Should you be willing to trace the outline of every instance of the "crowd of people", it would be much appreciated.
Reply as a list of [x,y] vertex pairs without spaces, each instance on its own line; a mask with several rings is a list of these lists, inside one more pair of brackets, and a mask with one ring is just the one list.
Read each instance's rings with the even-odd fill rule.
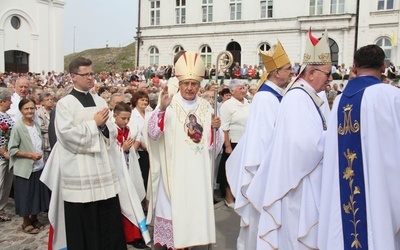
[[[332,66],[327,31],[320,40],[313,37],[310,29],[303,64],[291,62],[280,42],[262,54],[263,67],[236,63],[229,71],[215,72],[215,66],[207,68],[197,53],[183,50],[176,55],[173,65],[131,69],[120,72],[93,72],[91,60],[80,57],[69,63],[69,70],[62,73],[0,73],[0,222],[6,222],[12,219],[4,210],[13,185],[16,215],[23,217],[22,232],[35,235],[47,227],[36,216],[41,212],[48,212],[50,224],[49,245],[56,249],[126,249],[126,244],[146,249],[152,242],[155,248],[180,249],[209,249],[215,243],[214,192],[218,185],[226,206],[236,211],[241,217],[237,249],[347,249],[354,246],[375,249],[399,249],[400,213],[396,211],[400,203],[395,192],[400,174],[396,167],[398,163],[400,92],[393,85],[392,65],[385,69],[384,52],[376,45],[364,46],[355,52],[353,68],[346,69],[344,64]],[[337,76],[348,81],[347,85],[331,83]],[[248,79],[261,79],[258,85],[249,85]],[[154,225],[154,236],[149,236],[148,224]]]

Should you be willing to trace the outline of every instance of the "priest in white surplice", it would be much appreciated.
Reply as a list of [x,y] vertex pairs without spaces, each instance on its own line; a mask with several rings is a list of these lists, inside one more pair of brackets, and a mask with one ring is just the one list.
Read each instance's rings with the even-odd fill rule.
[[[248,200],[247,188],[257,171],[260,164],[266,153],[271,141],[276,118],[276,114],[282,97],[282,92],[289,82],[294,74],[289,59],[280,42],[279,42],[267,52],[260,51],[267,72],[260,82],[260,86],[252,101],[246,129],[244,134],[226,162],[226,168],[227,178],[232,192],[236,199],[235,204],[235,210],[241,217],[241,227],[239,236],[237,242],[237,249],[249,250],[256,249],[258,227],[259,213],[263,207],[253,207]],[[260,189],[265,186],[264,181],[258,185]]]
[[349,81],[342,94],[335,100],[328,125],[322,175],[321,203],[320,212],[318,242],[318,248],[326,250],[335,249],[356,249],[391,250],[400,249],[400,239],[399,235],[400,225],[400,197],[398,193],[400,189],[400,156],[399,152],[400,144],[400,92],[397,88],[380,82],[381,75],[385,70],[385,53],[378,45],[367,45],[357,50],[354,55],[354,65],[353,70],[357,77]]
[[116,169],[114,163],[110,145],[116,142],[116,128],[108,119],[109,112],[106,102],[97,95],[92,95],[89,91],[93,86],[94,75],[91,60],[79,56],[70,63],[69,68],[74,85],[74,89],[57,103],[55,121],[55,127],[58,140],[53,149],[43,173],[41,179],[52,191],[49,215],[49,220],[54,231],[50,230],[49,246],[55,249],[126,249],[125,241],[122,224],[121,209],[117,194],[121,191]]
[[[313,248],[317,247],[317,230],[320,180],[319,167],[322,162],[324,134],[326,127],[324,116],[320,108],[324,101],[316,94],[324,89],[332,79],[331,72],[331,59],[327,31],[320,39],[313,37],[310,30],[307,37],[304,61],[298,78],[288,86],[289,89],[283,98],[277,115],[275,128],[271,144],[267,153],[259,168],[264,169],[265,175],[256,175],[248,188],[247,193],[258,194],[257,206],[263,206],[259,222],[257,249],[279,249],[292,250]],[[255,185],[261,181],[266,182],[265,189],[260,190],[259,186]]]
[[207,101],[197,96],[201,81],[204,77],[205,67],[200,55],[191,51],[186,51],[178,60],[175,65],[175,75],[179,81],[179,92],[172,96],[168,94],[167,85],[162,91],[161,103],[154,111],[149,120],[146,134],[150,137],[147,142],[150,159],[150,172],[151,184],[148,188],[150,203],[148,221],[154,218],[154,246],[162,246],[172,249],[181,249],[196,246],[203,246],[207,248],[210,244],[215,243],[215,225],[213,199],[212,172],[212,150],[220,151],[223,140],[223,131],[216,130],[216,138],[213,138],[213,128],[219,129],[221,123],[218,117],[213,116],[213,110]]

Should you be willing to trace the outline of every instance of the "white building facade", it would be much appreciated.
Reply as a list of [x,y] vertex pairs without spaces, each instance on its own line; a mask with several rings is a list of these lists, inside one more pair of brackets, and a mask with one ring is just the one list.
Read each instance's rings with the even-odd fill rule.
[[377,44],[385,50],[387,61],[394,61],[396,66],[400,64],[400,55],[397,46],[397,38],[400,32],[399,0],[279,0],[146,0],[139,0],[139,20],[137,36],[138,66],[147,66],[155,64],[164,65],[172,64],[174,55],[181,49],[197,51],[201,54],[207,65],[215,65],[217,55],[222,51],[227,50],[231,51],[235,60],[241,64],[261,65],[259,50],[267,50],[279,40],[284,47],[292,62],[302,62],[302,56],[304,51],[307,32],[311,26],[313,35],[320,37],[327,28],[330,41],[333,63],[351,65],[353,60],[353,53],[355,49],[368,44]]
[[63,29],[65,0],[0,0],[0,72],[9,71],[21,73],[30,72],[40,72],[43,70],[50,70],[63,71],[64,67],[63,38],[64,33]]

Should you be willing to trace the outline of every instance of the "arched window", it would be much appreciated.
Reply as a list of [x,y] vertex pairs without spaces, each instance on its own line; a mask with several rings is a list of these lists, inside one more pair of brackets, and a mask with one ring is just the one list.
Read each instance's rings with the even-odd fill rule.
[[212,52],[211,48],[207,45],[203,45],[200,49],[200,55],[205,64],[205,66],[210,66],[211,68],[212,62]]
[[329,45],[331,53],[331,55],[332,65],[336,65],[337,67],[338,63],[338,60],[339,48],[337,44],[333,39],[329,38]]
[[[258,50],[259,51],[267,51],[272,47],[267,43],[263,43],[259,45]],[[262,58],[260,53],[258,53],[258,64],[259,66],[263,66],[263,63]]]
[[149,61],[151,66],[154,66],[155,64],[159,64],[159,51],[157,47],[151,47],[149,50]]
[[385,55],[385,62],[387,66],[390,65],[391,57],[391,52],[392,48],[390,39],[385,37],[382,37],[378,39],[375,44],[377,45],[384,51]]
[[180,51],[185,49],[181,46],[179,45],[175,47],[174,46],[173,52],[174,56]]

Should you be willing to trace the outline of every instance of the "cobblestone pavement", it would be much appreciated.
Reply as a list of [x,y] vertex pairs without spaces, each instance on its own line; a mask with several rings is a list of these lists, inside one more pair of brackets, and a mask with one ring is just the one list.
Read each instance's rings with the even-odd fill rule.
[[[47,217],[47,213],[42,213],[38,215],[38,219],[47,227],[42,231],[35,235],[27,234],[21,231],[22,218],[16,215],[15,214],[14,201],[10,198],[5,208],[6,213],[12,217],[12,220],[8,222],[0,222],[0,250],[47,250],[49,222]],[[239,231],[239,218],[233,210],[226,207],[222,202],[215,204],[216,233],[217,243],[213,247],[214,250],[232,250],[236,249],[236,241]],[[128,249],[136,249],[128,245]]]
[[5,250],[28,250],[38,249],[43,250],[47,249],[48,235],[49,222],[47,218],[47,213],[42,213],[38,215],[38,220],[46,226],[45,230],[42,231],[35,235],[28,234],[24,233],[21,229],[22,221],[22,217],[15,215],[14,200],[10,198],[5,208],[7,214],[12,217],[12,220],[8,222],[0,222],[0,249]]

